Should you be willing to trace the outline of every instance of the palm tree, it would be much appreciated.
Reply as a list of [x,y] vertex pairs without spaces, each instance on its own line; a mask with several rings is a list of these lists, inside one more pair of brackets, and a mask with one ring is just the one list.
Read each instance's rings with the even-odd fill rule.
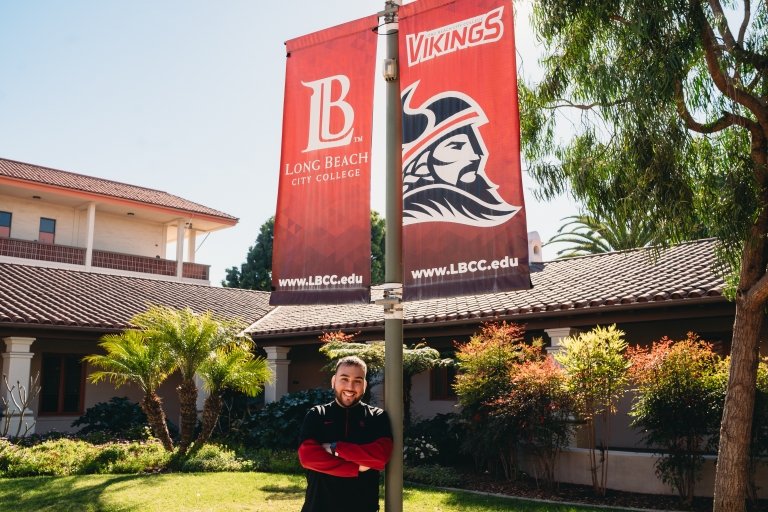
[[149,337],[143,332],[135,330],[127,330],[119,334],[110,334],[103,336],[100,345],[107,354],[85,356],[84,361],[103,369],[90,373],[89,380],[94,383],[106,380],[110,381],[118,387],[129,382],[137,384],[145,394],[140,405],[146,415],[153,433],[161,442],[166,450],[173,451],[173,444],[168,429],[161,399],[157,393],[158,388],[173,370],[173,363],[167,350],[158,340]]
[[246,338],[239,336],[244,326],[238,322],[215,317],[210,311],[198,315],[189,308],[177,309],[160,306],[152,306],[146,311],[135,316],[131,322],[146,332],[148,337],[161,343],[167,350],[175,364],[174,369],[179,371],[182,383],[177,387],[180,409],[180,430],[179,451],[184,454],[192,442],[197,421],[197,406],[198,389],[193,377],[201,366],[209,357],[211,353],[222,347],[245,343]]
[[641,219],[621,218],[621,215],[599,216],[587,213],[567,217],[562,220],[568,220],[558,230],[557,234],[550,239],[546,244],[559,243],[569,243],[573,245],[557,251],[557,256],[563,258],[645,247],[657,242],[650,224]]
[[202,378],[204,387],[209,394],[204,403],[202,423],[202,428],[195,442],[195,447],[202,446],[210,437],[217,422],[223,406],[222,394],[227,389],[238,391],[250,396],[255,396],[263,389],[263,385],[272,380],[272,374],[265,358],[255,357],[251,351],[239,345],[230,347],[222,347],[213,352],[207,360],[202,363],[198,370],[198,375]]

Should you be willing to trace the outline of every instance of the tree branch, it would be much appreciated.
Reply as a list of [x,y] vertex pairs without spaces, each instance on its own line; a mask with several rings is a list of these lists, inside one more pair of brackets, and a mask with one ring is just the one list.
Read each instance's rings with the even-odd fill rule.
[[619,22],[625,25],[630,25],[630,23],[628,19],[618,14],[614,14],[609,16],[610,20]]
[[737,45],[737,43],[732,34],[723,10],[719,0],[709,0],[710,7],[714,13],[718,28],[719,31],[728,49],[731,50]]
[[549,106],[544,106],[541,108],[552,110],[560,108],[574,108],[582,110],[590,110],[600,106],[602,108],[615,106],[621,104],[626,103],[626,99],[623,99],[606,103],[595,102],[588,104],[578,104],[566,99],[558,98],[555,105]]
[[719,0],[709,0],[709,4],[715,16],[718,28],[728,51],[738,59],[753,65],[760,73],[764,73],[768,71],[768,57],[744,49],[743,44],[743,40],[749,21],[751,13],[751,9],[749,0],[745,0],[744,12],[744,17],[740,28],[738,42],[734,37],[728,25],[727,20],[721,4]]
[[724,113],[720,118],[712,122],[706,123],[701,123],[695,120],[685,104],[683,88],[681,80],[676,80],[675,85],[675,101],[678,113],[685,123],[687,128],[699,133],[706,134],[710,134],[718,132],[735,125],[751,130],[760,128],[757,124],[747,118],[728,112]]
[[744,15],[738,36],[738,44],[741,48],[743,45],[745,34],[748,27],[751,16],[751,0],[744,0]]
[[712,28],[709,24],[700,5],[698,5],[695,13],[698,17],[701,24],[701,34],[707,68],[717,88],[727,97],[742,105],[748,109],[756,116],[758,123],[762,126],[768,127],[768,113],[762,101],[756,98],[740,87],[728,76],[721,69],[716,49],[716,45],[714,33]]

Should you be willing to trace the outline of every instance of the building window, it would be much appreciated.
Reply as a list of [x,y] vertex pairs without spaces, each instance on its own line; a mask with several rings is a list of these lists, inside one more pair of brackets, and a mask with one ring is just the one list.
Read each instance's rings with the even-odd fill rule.
[[10,212],[0,211],[0,238],[9,238],[10,234],[12,218],[12,213]]
[[45,218],[41,218],[40,223],[39,236],[38,241],[42,243],[53,244],[55,239],[56,223],[56,219]]
[[445,367],[433,368],[430,373],[430,400],[450,400],[454,401],[458,398],[453,387],[456,376],[456,366]]
[[81,361],[83,356],[79,354],[44,354],[42,358],[40,404],[40,414],[49,414],[80,415],[83,411],[83,393],[85,378],[85,366]]

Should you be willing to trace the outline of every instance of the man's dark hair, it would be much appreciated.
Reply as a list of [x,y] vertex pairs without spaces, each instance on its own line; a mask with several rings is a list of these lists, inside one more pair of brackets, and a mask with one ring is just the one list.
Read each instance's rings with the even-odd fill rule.
[[337,373],[339,368],[345,365],[354,366],[362,368],[364,374],[367,374],[367,365],[362,359],[357,356],[345,356],[337,361],[335,368],[334,373]]

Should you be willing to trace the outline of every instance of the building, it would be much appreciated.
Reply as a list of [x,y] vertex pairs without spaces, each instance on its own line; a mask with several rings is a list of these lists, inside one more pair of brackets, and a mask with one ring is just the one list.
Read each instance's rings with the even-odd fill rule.
[[[238,223],[235,217],[164,192],[0,158],[0,329],[2,374],[8,377],[9,386],[23,385],[28,390],[30,377],[39,376],[41,392],[23,414],[33,420],[36,433],[71,430],[70,424],[90,406],[121,394],[138,401],[141,393],[132,385],[116,390],[110,382],[94,385],[85,381],[89,370],[81,360],[84,355],[98,352],[99,337],[126,329],[130,318],[150,306],[187,307],[253,322],[270,310],[267,292],[210,287],[208,266],[195,261],[194,252],[197,238]],[[178,409],[174,387],[179,383],[172,378],[161,390],[169,418],[177,423]],[[8,388],[0,386],[7,403],[12,403]]]
[[[424,340],[431,346],[447,353],[451,352],[454,341],[465,342],[484,322],[503,321],[525,324],[527,336],[544,338],[549,353],[558,351],[564,337],[601,325],[617,324],[631,345],[646,345],[665,336],[682,340],[688,331],[694,331],[725,354],[730,351],[735,306],[724,297],[724,280],[717,270],[714,240],[700,240],[660,250],[639,249],[531,264],[532,289],[474,296],[445,298],[404,304],[404,343],[411,345]],[[328,386],[328,375],[320,371],[325,362],[318,352],[320,334],[329,331],[358,332],[358,340],[383,340],[383,315],[381,306],[363,304],[338,306],[279,306],[253,324],[248,330],[258,345],[273,356],[277,370],[277,396],[304,388]],[[639,433],[631,428],[628,413],[631,398],[627,394],[611,424],[609,488],[638,492],[674,494],[672,490],[655,477],[653,466],[655,457],[643,449]],[[437,413],[455,411],[456,403],[450,387],[450,376],[444,368],[418,375],[413,382],[412,411],[414,417],[428,418]],[[585,440],[577,436],[572,445],[559,459],[557,479],[562,482],[591,484]],[[714,471],[711,459],[699,490],[711,492]],[[762,342],[763,354],[768,353],[767,344]]]
[[[129,318],[152,305],[184,307],[242,319],[250,325],[248,332],[266,354],[277,380],[264,391],[267,402],[301,389],[329,386],[329,375],[321,370],[325,362],[318,352],[320,334],[331,330],[358,334],[359,341],[383,339],[383,314],[381,306],[370,304],[331,306],[268,306],[269,293],[210,286],[207,266],[193,260],[196,238],[235,225],[237,218],[163,192],[0,158],[0,341],[2,371],[12,386],[39,374],[42,393],[24,411],[39,433],[71,430],[70,424],[89,407],[117,395],[140,400],[140,390],[129,386],[117,390],[109,383],[95,385],[87,382],[88,369],[81,356],[97,352],[99,337],[128,328]],[[598,325],[617,324],[631,344],[647,344],[666,335],[678,340],[691,330],[729,352],[735,306],[724,297],[724,281],[717,271],[714,240],[700,240],[661,250],[632,250],[542,263],[540,242],[534,236],[530,244],[532,289],[509,292],[405,303],[404,342],[410,345],[423,340],[447,354],[453,351],[453,341],[465,341],[483,322],[504,320],[526,325],[528,337],[544,337],[549,352],[557,351],[563,338]],[[640,492],[671,493],[653,474],[653,455],[642,452],[639,436],[628,424],[629,397],[622,404],[612,426],[610,488]],[[416,419],[456,410],[449,371],[443,369],[418,375],[414,380],[413,412]],[[558,463],[558,479],[563,482],[591,483],[583,440],[577,438]],[[170,420],[178,418],[175,388],[179,380],[169,380],[160,391]],[[713,466],[710,460],[701,490],[712,489]],[[9,400],[9,391],[0,385],[3,398]]]

